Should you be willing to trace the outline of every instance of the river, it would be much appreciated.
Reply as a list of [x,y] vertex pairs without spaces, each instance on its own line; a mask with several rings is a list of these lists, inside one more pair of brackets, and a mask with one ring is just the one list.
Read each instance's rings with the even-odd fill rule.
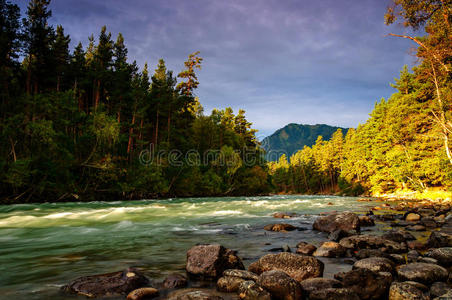
[[[365,211],[369,204],[351,197],[311,196],[291,195],[285,196],[200,198],[104,202],[25,204],[0,206],[0,298],[11,299],[67,299],[59,293],[60,286],[80,276],[117,271],[131,266],[139,268],[152,280],[161,280],[172,272],[184,272],[186,251],[197,243],[219,243],[238,252],[246,266],[272,249],[287,244],[293,249],[299,241],[307,241],[318,245],[327,235],[310,230],[316,215],[325,211],[338,210]],[[283,221],[305,229],[288,233],[265,232],[263,228],[266,224],[283,222],[272,217],[273,212],[294,212],[300,216]],[[331,277],[336,271],[350,268],[336,260],[329,262],[325,270],[325,277]]]

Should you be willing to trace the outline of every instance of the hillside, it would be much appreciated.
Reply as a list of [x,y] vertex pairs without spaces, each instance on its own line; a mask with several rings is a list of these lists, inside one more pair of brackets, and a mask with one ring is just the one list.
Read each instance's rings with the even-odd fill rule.
[[[262,147],[267,151],[267,160],[272,161],[276,161],[279,157],[281,155],[285,153],[289,157],[305,146],[310,146],[314,145],[318,136],[321,135],[324,140],[329,140],[334,132],[341,127],[330,126],[324,124],[308,125],[291,123],[280,129],[271,135],[265,138],[262,142]],[[344,136],[347,133],[348,129],[342,128]]]

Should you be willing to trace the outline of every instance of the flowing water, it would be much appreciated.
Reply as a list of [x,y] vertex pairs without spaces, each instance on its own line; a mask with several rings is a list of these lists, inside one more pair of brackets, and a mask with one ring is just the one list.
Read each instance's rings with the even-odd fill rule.
[[[81,276],[118,271],[132,266],[140,269],[150,278],[157,281],[174,272],[183,272],[187,249],[198,243],[219,243],[238,252],[246,266],[270,250],[287,244],[292,248],[301,240],[319,244],[327,235],[311,230],[313,221],[319,213],[332,210],[343,211],[347,210],[364,211],[369,204],[350,197],[304,196],[285,196],[201,198],[113,202],[27,204],[0,206],[0,298],[11,299],[66,299],[59,292],[59,287],[71,280]],[[265,232],[262,226],[283,221],[271,216],[275,212],[293,212],[300,215],[283,222],[307,229],[286,233]],[[330,276],[336,271],[348,267],[334,262],[326,267],[325,276]]]

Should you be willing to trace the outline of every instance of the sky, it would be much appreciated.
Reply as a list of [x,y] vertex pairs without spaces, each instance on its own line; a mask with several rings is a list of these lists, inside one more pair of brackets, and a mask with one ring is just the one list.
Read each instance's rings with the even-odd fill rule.
[[[290,123],[311,124],[326,124],[344,127],[354,127],[366,121],[376,101],[390,96],[395,90],[389,85],[399,73],[404,64],[413,65],[416,59],[410,54],[411,44],[409,40],[385,36],[390,32],[401,33],[405,30],[400,26],[385,26],[384,16],[389,0],[144,0],[53,0],[50,6],[53,12],[51,24],[61,24],[71,36],[73,47],[80,41],[86,48],[88,35],[97,35],[104,24],[115,40],[119,32],[123,33],[129,52],[129,61],[136,60],[141,67],[147,61],[151,70],[155,69],[159,58],[164,58],[169,69],[177,73],[183,69],[183,63],[189,54],[199,50],[204,59],[202,69],[197,73],[200,84],[196,92],[207,114],[213,109],[231,107],[237,112],[240,108],[245,109],[247,118],[259,132],[261,138]],[[28,0],[12,0],[25,11]]]

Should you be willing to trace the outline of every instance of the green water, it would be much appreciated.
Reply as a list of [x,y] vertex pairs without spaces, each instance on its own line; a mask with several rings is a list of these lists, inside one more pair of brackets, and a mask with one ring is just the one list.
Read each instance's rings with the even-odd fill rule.
[[[220,243],[229,248],[237,250],[247,265],[273,248],[287,244],[293,248],[300,240],[309,241],[315,244],[325,239],[325,234],[310,230],[317,214],[324,211],[365,210],[369,204],[348,197],[298,196],[289,196],[201,198],[133,201],[125,202],[55,203],[0,206],[0,298],[11,299],[65,299],[58,291],[60,286],[79,276],[117,271],[132,266],[137,267],[156,282],[172,272],[183,272],[186,252],[189,248],[198,243]],[[273,212],[296,212],[299,217],[283,221],[308,230],[285,233],[269,233],[262,229],[265,224],[283,222],[272,217]],[[332,269],[326,269],[327,275],[345,266],[338,265]]]

